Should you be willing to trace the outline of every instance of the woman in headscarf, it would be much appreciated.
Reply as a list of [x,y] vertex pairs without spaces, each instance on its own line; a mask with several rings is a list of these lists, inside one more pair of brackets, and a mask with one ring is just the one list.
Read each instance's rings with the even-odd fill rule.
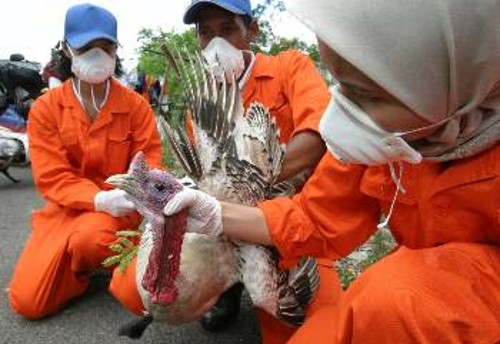
[[333,0],[313,1],[295,0],[289,8],[317,34],[323,63],[338,81],[332,92],[332,100],[322,119],[320,130],[329,150],[300,195],[263,202],[254,208],[222,203],[196,190],[184,190],[165,206],[165,214],[170,215],[189,205],[189,230],[210,235],[224,234],[236,239],[276,246],[281,255],[284,268],[290,266],[304,255],[339,259],[349,254],[381,226],[388,225],[399,245],[394,251],[364,272],[347,290],[337,305],[323,307],[312,313],[290,343],[499,343],[500,337],[500,126],[500,2],[496,0],[405,0],[388,3],[384,0]]

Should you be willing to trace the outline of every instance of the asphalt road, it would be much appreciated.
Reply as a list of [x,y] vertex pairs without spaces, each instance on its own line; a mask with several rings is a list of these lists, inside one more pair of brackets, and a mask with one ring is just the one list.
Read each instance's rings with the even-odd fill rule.
[[43,203],[35,191],[31,178],[30,169],[11,169],[12,174],[23,181],[15,185],[0,174],[0,286],[2,291],[0,295],[0,344],[70,344],[74,343],[97,344],[129,343],[188,344],[260,343],[258,325],[252,311],[248,297],[244,297],[241,312],[234,326],[225,331],[214,334],[204,332],[197,322],[183,327],[169,327],[158,324],[151,325],[140,340],[133,340],[117,336],[117,332],[120,325],[135,318],[132,314],[127,313],[107,292],[107,280],[103,278],[95,280],[87,293],[54,316],[38,321],[27,321],[12,313],[6,299],[4,291],[8,284],[14,266],[30,230],[29,225],[30,214],[33,209],[40,207]]

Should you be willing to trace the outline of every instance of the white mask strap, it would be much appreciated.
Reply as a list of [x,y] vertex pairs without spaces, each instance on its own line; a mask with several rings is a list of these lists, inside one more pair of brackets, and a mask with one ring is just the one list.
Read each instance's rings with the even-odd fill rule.
[[453,120],[463,114],[459,113],[455,113],[455,114],[449,117],[443,119],[435,123],[425,126],[406,131],[398,132],[393,133],[394,135],[399,137],[403,137],[407,135],[438,127],[442,126]]
[[[99,113],[102,108],[107,101],[109,94],[110,87],[110,83],[109,78],[106,83],[105,95],[103,100],[100,105],[101,106],[97,106],[94,93],[93,85],[91,83],[91,92],[92,104],[97,113]],[[84,108],[83,99],[81,95],[81,82],[79,78],[78,81],[78,86],[75,85],[74,79],[72,79],[73,90],[78,99],[82,106]]]
[[105,95],[103,100],[100,105],[101,106],[97,106],[94,93],[94,88],[92,84],[91,85],[91,94],[92,102],[93,106],[98,114],[106,102],[109,94],[109,78],[106,83]]
[[251,72],[255,63],[255,54],[251,51],[244,50],[243,53],[248,53],[251,59],[249,64],[247,65],[242,74],[237,81],[240,91],[242,91],[246,83],[250,77]]
[[395,172],[393,164],[389,161],[389,167],[391,175],[391,177],[396,185],[396,190],[390,205],[389,211],[383,222],[379,223],[376,227],[380,230],[386,228],[392,215],[393,211],[399,192],[406,193],[406,191],[403,187],[401,183],[403,172],[403,166],[402,162],[398,161],[399,169],[399,176],[396,176],[396,172]]
[[67,47],[69,52],[72,57],[75,57],[75,55],[72,49],[69,44],[66,44]]

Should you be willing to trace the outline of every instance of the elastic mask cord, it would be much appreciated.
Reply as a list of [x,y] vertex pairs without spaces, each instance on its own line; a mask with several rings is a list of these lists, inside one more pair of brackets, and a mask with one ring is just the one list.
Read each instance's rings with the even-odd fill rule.
[[108,97],[109,91],[109,80],[107,80],[105,94],[103,101],[102,101],[100,106],[97,106],[97,104],[95,98],[93,85],[91,83],[91,94],[92,102],[93,106],[98,114],[106,102]]
[[100,111],[100,108],[97,106],[95,98],[93,85],[91,85],[91,92],[92,104],[97,113]]
[[406,191],[402,185],[401,182],[403,171],[403,165],[401,161],[398,161],[399,170],[400,170],[399,176],[397,176],[393,165],[392,162],[389,162],[389,168],[391,175],[391,177],[393,181],[397,187],[397,190],[402,191],[400,192],[404,194],[407,192]]
[[255,56],[253,52],[248,50],[244,50],[243,49],[242,54],[247,53],[251,54],[250,55],[250,59],[251,59],[247,66],[246,65],[240,76],[238,77],[237,81],[240,91],[242,91],[244,87],[250,76],[252,70],[255,63]]
[[[107,100],[109,95],[109,88],[110,90],[109,80],[107,80],[106,87],[105,95],[103,100],[100,106],[98,107],[96,103],[92,84],[91,86],[91,90],[92,104],[95,110],[99,113],[100,109],[103,107]],[[77,98],[82,105],[83,106],[84,106],[83,101],[83,99],[81,95],[81,82],[79,78],[78,80],[78,84],[76,85],[73,78],[72,82],[74,93],[76,94]]]
[[397,176],[393,166],[392,162],[389,162],[389,167],[392,178],[396,186],[396,190],[393,197],[388,213],[384,221],[378,224],[377,227],[380,230],[386,228],[392,215],[393,211],[398,195],[400,191],[404,194],[407,191],[403,187],[401,183],[403,172],[403,166],[402,162],[398,161],[399,169],[399,177]]
[[76,97],[82,106],[83,106],[83,102],[80,91],[80,81],[78,78],[78,84],[75,83],[75,79],[71,79],[72,83],[73,91]]

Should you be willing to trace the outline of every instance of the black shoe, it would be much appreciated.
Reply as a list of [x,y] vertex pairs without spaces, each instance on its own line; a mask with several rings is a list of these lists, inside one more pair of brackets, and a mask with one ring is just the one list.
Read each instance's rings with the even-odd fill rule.
[[243,289],[243,283],[237,283],[231,287],[221,295],[215,305],[201,318],[200,322],[203,329],[209,332],[216,332],[221,330],[227,328],[234,323],[240,310],[240,302]]

